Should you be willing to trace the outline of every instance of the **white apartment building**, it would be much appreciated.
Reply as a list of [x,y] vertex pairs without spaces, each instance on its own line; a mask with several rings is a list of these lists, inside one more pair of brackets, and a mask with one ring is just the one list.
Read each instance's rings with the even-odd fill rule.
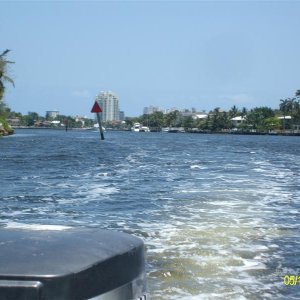
[[102,119],[104,122],[109,121],[119,121],[119,102],[118,98],[115,94],[110,91],[102,91],[97,95],[96,100],[98,103],[102,110]]

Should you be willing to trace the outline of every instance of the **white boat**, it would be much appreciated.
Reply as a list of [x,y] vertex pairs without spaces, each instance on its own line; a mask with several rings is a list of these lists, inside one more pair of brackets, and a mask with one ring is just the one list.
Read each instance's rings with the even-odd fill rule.
[[179,133],[177,132],[184,133],[185,131],[186,130],[182,127],[164,127],[163,129],[162,127],[162,132],[175,133]]
[[139,132],[140,127],[141,127],[140,123],[134,123],[134,124],[131,129],[131,130],[135,132]]
[[150,131],[149,127],[145,126],[141,126],[139,132],[150,132]]
[[[94,124],[93,128],[99,130],[99,124],[95,123],[97,124]],[[105,131],[106,131],[105,127],[102,126],[102,130]]]
[[134,124],[131,129],[132,131],[137,132],[150,132],[150,131],[149,127],[141,125],[140,123],[134,123]]

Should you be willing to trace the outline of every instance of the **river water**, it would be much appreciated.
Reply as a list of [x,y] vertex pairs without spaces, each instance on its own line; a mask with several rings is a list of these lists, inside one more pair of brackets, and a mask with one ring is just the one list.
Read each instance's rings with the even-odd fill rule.
[[127,232],[142,238],[146,246],[148,288],[152,299],[300,299],[300,285],[285,286],[284,275],[300,275],[300,137],[150,133],[118,132],[106,132],[104,141],[99,140],[99,133],[84,131],[27,130],[17,130],[15,135],[0,139],[0,227],[37,229],[41,228],[58,229],[64,226],[96,227]]

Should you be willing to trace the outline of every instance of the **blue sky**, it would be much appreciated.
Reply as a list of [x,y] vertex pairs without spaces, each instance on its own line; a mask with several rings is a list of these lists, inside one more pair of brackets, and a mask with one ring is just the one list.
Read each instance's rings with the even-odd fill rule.
[[300,89],[300,20],[299,16],[300,2],[296,1],[124,1],[113,2],[91,1],[0,1],[0,51],[12,49],[8,58],[16,62],[11,68],[10,75],[15,81],[15,88],[8,87],[5,100],[12,110],[24,113],[35,111],[44,116],[46,110],[58,109],[62,114],[73,115],[77,114],[91,116],[90,111],[97,92],[110,90],[117,94],[120,101],[120,108],[128,116],[140,116],[145,106],[153,105],[165,108],[176,107],[180,109],[193,107],[208,111],[216,107],[228,109],[234,105],[241,107],[269,106],[277,109],[281,98],[292,97],[297,89]]

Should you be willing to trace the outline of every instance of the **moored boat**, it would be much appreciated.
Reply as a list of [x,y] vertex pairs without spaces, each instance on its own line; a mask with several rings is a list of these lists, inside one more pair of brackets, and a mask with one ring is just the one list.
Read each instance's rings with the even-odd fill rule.
[[131,129],[132,131],[137,132],[150,132],[150,130],[148,126],[144,126],[139,123],[134,123],[134,124]]

